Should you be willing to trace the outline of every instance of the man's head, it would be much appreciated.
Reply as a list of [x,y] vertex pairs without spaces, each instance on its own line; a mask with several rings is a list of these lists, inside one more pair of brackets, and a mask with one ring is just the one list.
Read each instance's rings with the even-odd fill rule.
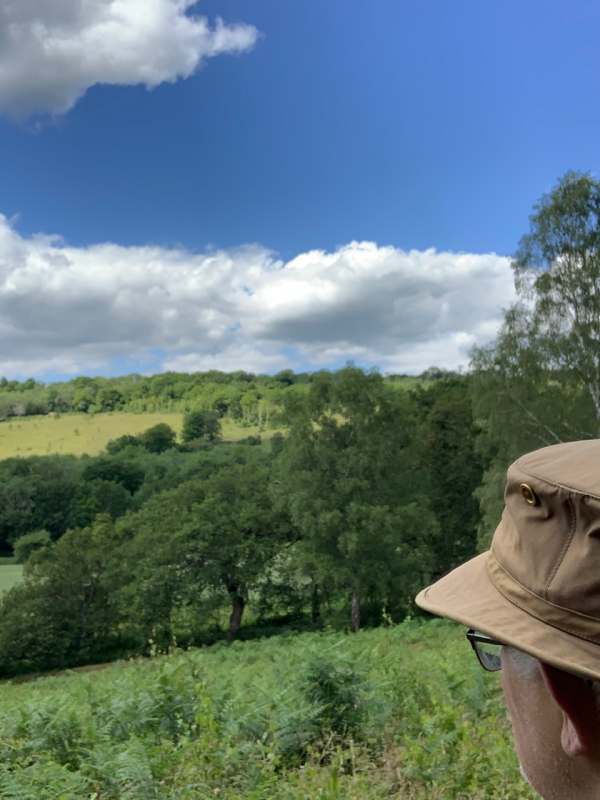
[[502,685],[513,728],[516,749],[524,776],[545,800],[577,800],[600,797],[600,440],[556,445],[525,455],[509,468],[505,495],[506,507],[489,551],[471,560],[420,593],[416,602],[425,609],[463,623],[501,643]]

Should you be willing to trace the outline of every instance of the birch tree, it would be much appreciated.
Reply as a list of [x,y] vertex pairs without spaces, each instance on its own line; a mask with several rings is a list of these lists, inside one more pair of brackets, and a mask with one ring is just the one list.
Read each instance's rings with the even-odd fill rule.
[[600,436],[600,182],[587,174],[568,172],[534,207],[530,220],[530,231],[522,237],[512,263],[518,302],[506,311],[503,325],[495,342],[474,352],[474,407],[482,429],[481,447],[488,464],[487,475],[479,491],[483,514],[483,527],[480,531],[481,547],[489,542],[489,529],[503,503],[501,498],[506,464],[528,450],[563,442]]

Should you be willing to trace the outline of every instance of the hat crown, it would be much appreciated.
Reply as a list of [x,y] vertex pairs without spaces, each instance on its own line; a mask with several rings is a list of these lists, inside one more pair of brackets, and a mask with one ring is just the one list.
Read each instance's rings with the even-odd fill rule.
[[498,566],[490,575],[499,591],[513,602],[534,615],[568,632],[600,642],[600,440],[586,440],[551,446],[529,453],[516,461],[508,470],[503,517],[493,539],[491,556]]

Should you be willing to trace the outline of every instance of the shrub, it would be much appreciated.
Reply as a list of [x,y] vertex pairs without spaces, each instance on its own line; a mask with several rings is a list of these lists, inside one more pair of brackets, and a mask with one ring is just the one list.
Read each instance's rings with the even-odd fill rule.
[[126,434],[109,441],[106,446],[106,450],[110,455],[114,455],[130,447],[141,447],[140,439],[137,436]]
[[303,689],[306,699],[315,706],[314,724],[321,738],[333,734],[339,737],[358,737],[365,718],[365,705],[364,700],[365,686],[357,672],[348,665],[327,660],[314,660],[308,667]]

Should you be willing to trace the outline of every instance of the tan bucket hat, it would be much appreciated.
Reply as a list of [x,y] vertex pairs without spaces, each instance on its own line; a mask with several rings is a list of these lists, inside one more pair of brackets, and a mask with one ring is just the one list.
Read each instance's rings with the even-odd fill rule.
[[508,468],[505,495],[505,506],[501,521],[495,532],[490,550],[467,562],[419,593],[415,603],[429,612],[450,618],[524,651],[551,665],[592,678],[600,679],[600,440],[585,440],[546,447],[522,456]]

